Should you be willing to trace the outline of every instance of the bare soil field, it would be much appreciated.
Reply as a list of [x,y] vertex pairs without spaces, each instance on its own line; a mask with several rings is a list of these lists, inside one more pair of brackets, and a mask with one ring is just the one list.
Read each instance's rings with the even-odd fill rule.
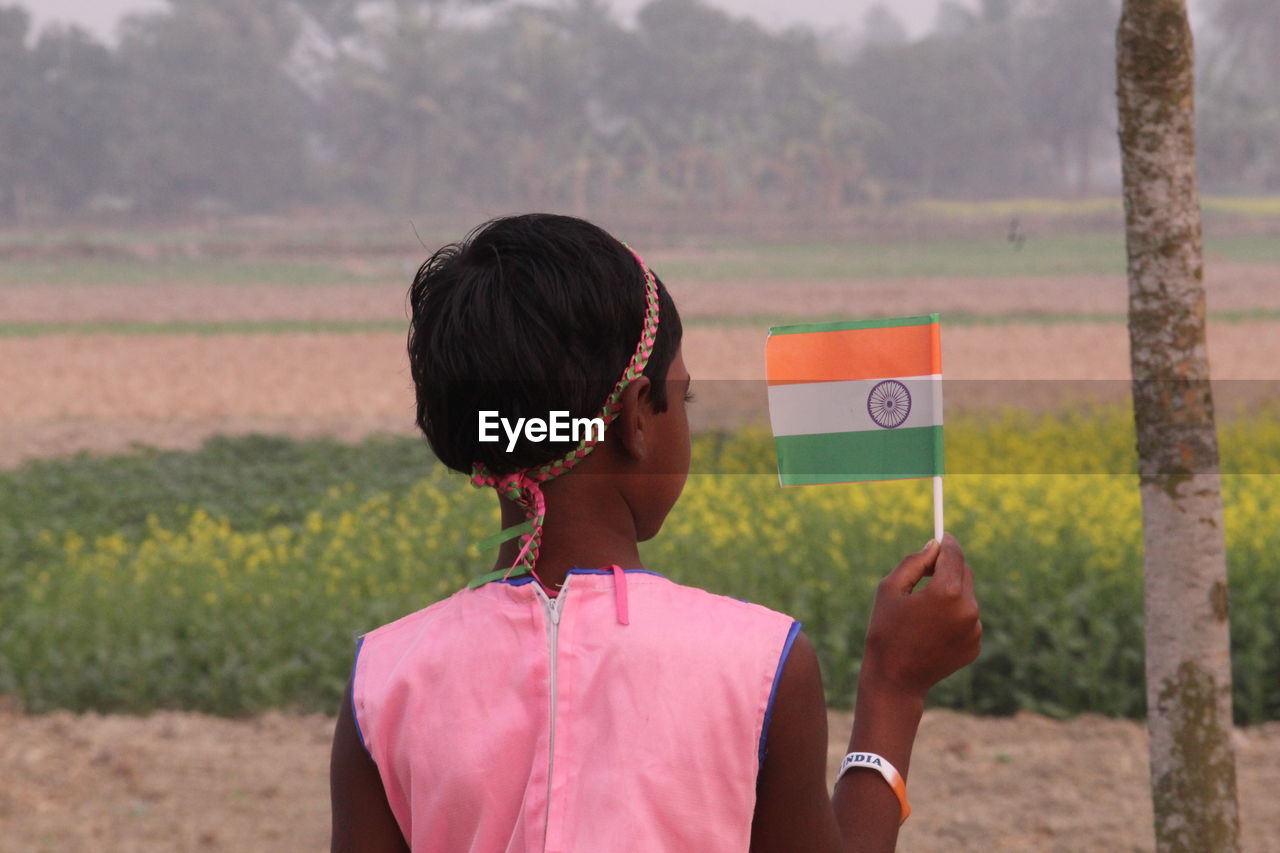
[[[29,458],[63,455],[80,451],[121,451],[136,443],[191,449],[213,434],[263,432],[309,436],[323,434],[353,440],[375,432],[412,433],[413,398],[402,334],[362,332],[194,335],[54,335],[0,339],[0,465],[11,466]],[[1044,408],[1061,406],[1078,396],[1100,401],[1123,400],[1128,393],[1127,330],[1119,323],[965,325],[945,331],[944,368],[953,392],[946,401],[950,411],[1011,405]],[[694,428],[725,427],[767,419],[763,383],[764,328],[691,327],[685,335],[684,352],[700,398],[691,411]],[[1280,322],[1235,322],[1210,324],[1210,354],[1216,378],[1276,380],[1280,358]],[[1237,383],[1229,390],[1243,392],[1246,400],[1273,397],[1275,382]]]
[[[327,762],[333,722],[329,717],[270,714],[242,721],[169,711],[146,717],[75,715],[63,712],[39,717],[0,712],[0,851],[35,853],[86,849],[111,853],[175,853],[215,851],[321,851],[328,846]],[[971,852],[1026,853],[1147,851],[1153,849],[1144,728],[1138,723],[1088,716],[1064,723],[1026,714],[1006,719],[984,719],[933,710],[925,715],[909,776],[914,814],[904,827],[899,848],[907,853]],[[1280,724],[1237,731],[1236,739],[1245,850],[1261,852],[1280,848]],[[830,713],[829,778],[843,753],[851,718],[846,713]]]
[[[928,313],[957,314],[979,316],[1089,314],[1124,315],[1127,309],[1127,283],[1123,276],[1090,275],[1048,277],[944,278],[904,278],[854,281],[817,281],[730,283],[710,282],[672,283],[671,290],[684,317],[773,317],[781,312],[809,316],[889,316]],[[1206,268],[1206,285],[1214,312],[1280,309],[1280,269],[1265,265],[1217,263]]]
[[[282,332],[247,334],[115,334],[107,332],[0,337],[0,466],[81,451],[121,451],[136,443],[187,449],[218,433],[273,432],[299,436],[330,435],[353,440],[375,432],[412,433],[413,403],[402,332]],[[691,412],[695,428],[730,427],[768,418],[762,376],[767,316],[859,316],[937,311],[1007,318],[991,325],[957,325],[945,329],[944,352],[948,411],[1006,406],[1057,408],[1075,399],[1110,401],[1127,398],[1127,335],[1122,322],[1012,323],[1007,317],[1023,315],[1123,315],[1126,285],[1120,276],[1068,276],[1043,278],[673,283],[674,293],[687,319],[752,318],[749,325],[689,325],[683,347],[701,399]],[[0,324],[57,324],[378,321],[405,321],[405,285],[391,283],[355,285],[178,284],[157,285],[13,285],[0,287]],[[1280,379],[1280,321],[1211,322],[1209,354],[1217,379]],[[1280,267],[1216,263],[1208,269],[1214,311],[1280,310]],[[1230,383],[1245,403],[1274,397],[1272,383]]]

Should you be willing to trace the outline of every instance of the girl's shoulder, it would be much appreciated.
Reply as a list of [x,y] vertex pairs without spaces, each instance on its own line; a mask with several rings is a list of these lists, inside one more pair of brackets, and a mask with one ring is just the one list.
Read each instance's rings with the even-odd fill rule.
[[[716,646],[729,655],[745,636],[756,638],[768,646],[773,642],[772,638],[784,638],[800,625],[791,615],[760,604],[693,585],[676,582],[656,573],[627,573],[631,613],[630,624],[636,632],[655,643]],[[594,579],[604,601],[599,605],[606,611],[610,610],[615,593],[610,578]]]
[[445,598],[360,634],[361,643],[372,640],[376,640],[383,643],[393,642],[398,638],[408,639],[421,635],[423,631],[428,630],[454,618],[462,595],[469,590],[463,589]]
[[793,621],[793,617],[786,613],[742,598],[712,591],[695,585],[678,583],[662,577],[674,593],[691,606],[704,606],[716,608],[726,612],[737,612],[759,617],[774,617]]

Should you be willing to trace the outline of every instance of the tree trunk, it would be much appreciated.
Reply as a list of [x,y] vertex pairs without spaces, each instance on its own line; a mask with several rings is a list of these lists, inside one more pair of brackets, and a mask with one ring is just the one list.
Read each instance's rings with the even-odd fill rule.
[[1151,773],[1157,849],[1161,853],[1234,853],[1239,850],[1235,763],[1231,743],[1232,722],[1228,606],[1217,445],[1206,348],[1201,226],[1196,176],[1193,103],[1194,69],[1192,41],[1184,0],[1125,0],[1117,38],[1118,91],[1128,258],[1130,343],[1144,528],[1147,698]]

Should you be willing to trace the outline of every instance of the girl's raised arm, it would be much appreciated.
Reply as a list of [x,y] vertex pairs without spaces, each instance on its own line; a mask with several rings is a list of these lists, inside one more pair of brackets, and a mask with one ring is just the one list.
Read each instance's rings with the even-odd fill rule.
[[[880,584],[870,622],[859,681],[849,752],[874,752],[891,762],[906,780],[913,746],[927,691],[940,680],[974,660],[980,648],[981,628],[971,572],[955,539],[949,535],[904,559]],[[751,844],[752,853],[801,850],[825,853],[848,851],[887,853],[895,849],[900,821],[900,803],[879,773],[855,769],[843,777],[830,800],[827,795],[827,728],[825,703],[817,658],[811,643],[802,633],[794,644],[781,676],[761,770]],[[934,576],[921,590],[915,588],[926,575]]]

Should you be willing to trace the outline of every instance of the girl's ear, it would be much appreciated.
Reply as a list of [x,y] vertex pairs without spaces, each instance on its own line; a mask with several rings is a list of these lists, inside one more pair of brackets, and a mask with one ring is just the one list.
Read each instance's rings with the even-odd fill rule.
[[649,397],[651,386],[649,378],[642,375],[634,380],[624,389],[621,399],[621,410],[611,429],[615,430],[624,452],[635,461],[644,460],[647,450],[645,431],[649,424],[648,416],[650,409]]

